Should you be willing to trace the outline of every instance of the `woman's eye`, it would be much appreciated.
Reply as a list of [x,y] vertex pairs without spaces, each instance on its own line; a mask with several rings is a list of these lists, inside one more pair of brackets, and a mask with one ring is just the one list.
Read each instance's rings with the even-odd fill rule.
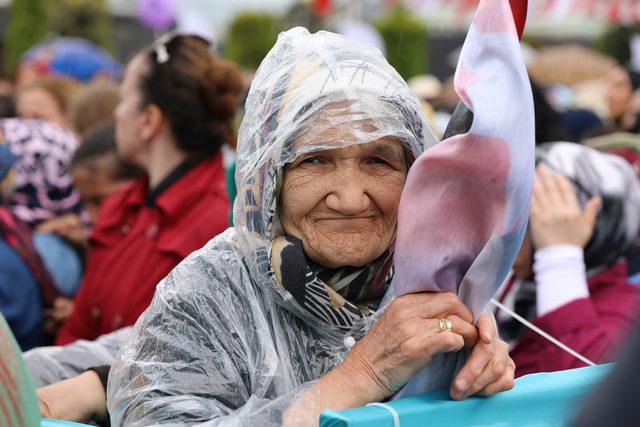
[[367,161],[371,164],[388,165],[389,165],[389,161],[388,163],[385,159],[377,157],[372,157]]
[[322,158],[318,156],[313,156],[315,157],[310,157],[302,160],[300,163],[303,164],[321,164],[322,162]]

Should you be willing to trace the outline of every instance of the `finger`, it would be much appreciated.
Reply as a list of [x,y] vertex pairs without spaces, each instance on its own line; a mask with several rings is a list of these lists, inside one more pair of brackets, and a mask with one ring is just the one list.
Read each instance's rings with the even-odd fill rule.
[[594,197],[587,202],[585,206],[582,218],[585,225],[590,230],[594,229],[597,218],[601,205],[601,199],[598,197]]
[[546,206],[560,206],[564,205],[564,201],[558,179],[559,174],[545,165],[540,164],[540,181],[542,185],[541,191],[545,194],[544,195]]
[[472,323],[473,321],[473,316],[471,312],[461,301],[458,296],[453,293],[447,292],[449,293],[438,293],[433,295],[428,304],[422,305],[423,309],[420,317],[427,318],[433,318],[444,317],[448,315],[455,315],[459,317],[463,320]]
[[481,343],[475,346],[471,355],[456,377],[451,389],[451,396],[455,399],[463,399],[478,392],[499,379],[503,375],[509,359],[506,343],[500,342],[498,343],[489,345]]
[[493,341],[497,334],[497,330],[494,322],[491,316],[487,313],[483,313],[478,317],[477,328],[480,339],[486,344],[489,344]]
[[423,344],[426,350],[423,355],[431,357],[437,354],[459,351],[465,346],[463,337],[453,332],[446,331],[431,336],[423,340]]
[[[471,347],[476,343],[478,336],[478,331],[472,324],[463,320],[455,315],[449,315],[445,317],[451,322],[452,326],[451,332],[455,333],[463,337],[466,347]],[[438,319],[429,319],[429,326],[426,331],[429,335],[433,335],[445,332],[441,331]]]
[[548,204],[547,198],[547,194],[545,186],[545,182],[543,180],[543,176],[544,172],[542,172],[544,166],[540,165],[536,170],[536,173],[534,177],[534,183],[532,197],[532,202],[534,201],[538,204],[536,205],[544,207]]
[[541,209],[541,207],[543,203],[541,200],[540,196],[538,193],[540,192],[539,187],[537,187],[534,183],[534,187],[532,192],[531,201],[531,216],[533,221],[538,215]]
[[507,366],[504,373],[500,379],[494,383],[490,384],[479,392],[476,394],[484,396],[490,396],[500,392],[505,391],[512,389],[514,385],[515,369],[515,365],[512,360]]
[[55,225],[50,222],[45,222],[43,223],[42,223],[37,226],[36,227],[35,231],[43,233],[50,233],[54,228],[55,230]]
[[556,182],[561,196],[565,205],[570,206],[573,208],[579,209],[580,205],[576,196],[576,192],[575,190],[569,181],[564,175],[560,173],[556,173]]

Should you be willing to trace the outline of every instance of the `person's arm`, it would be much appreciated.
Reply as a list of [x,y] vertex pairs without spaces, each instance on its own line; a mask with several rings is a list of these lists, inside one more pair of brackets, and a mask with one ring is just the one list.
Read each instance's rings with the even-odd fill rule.
[[[511,389],[513,385],[515,366],[508,354],[508,345],[498,338],[495,325],[490,315],[482,314],[478,322],[478,340],[471,340],[475,333],[464,330],[471,325],[458,317],[463,311],[465,319],[470,314],[457,298],[449,294],[425,293],[404,296],[397,299],[387,311],[366,336],[356,344],[343,362],[308,388],[284,413],[283,425],[311,425],[317,421],[321,412],[326,409],[337,411],[382,401],[390,397],[406,383],[418,370],[427,364],[435,354],[460,350],[464,345],[472,347],[471,355],[452,383],[450,393],[452,398],[460,400],[475,394],[488,395]],[[437,318],[444,316],[455,319],[452,333],[442,333],[436,327]],[[418,314],[419,320],[407,315],[421,306],[429,306],[429,310]],[[407,319],[405,323],[394,317]],[[453,304],[448,307],[447,298]]]
[[40,388],[36,391],[42,417],[47,418],[86,423],[94,419],[106,418],[106,394],[99,376],[95,371],[89,370],[77,376]]
[[[542,165],[537,168],[533,194],[530,227],[531,239],[536,249],[534,267],[538,316],[533,323],[576,351],[597,362],[601,361],[610,343],[608,328],[619,326],[602,318],[588,290],[582,252],[592,235],[600,203],[598,198],[590,199],[582,210],[577,199],[575,192],[565,177]],[[572,368],[585,365],[553,344],[533,333],[527,333],[512,353],[520,374],[531,372]]]
[[[133,334],[113,365],[109,380],[108,405],[113,425],[144,425],[168,423],[206,423],[212,425],[227,423],[241,425],[315,423],[321,411],[328,408],[341,409],[384,399],[396,391],[435,354],[458,349],[476,342],[477,332],[468,309],[452,294],[412,294],[396,300],[362,340],[357,343],[342,364],[331,370],[335,355],[306,366],[306,344],[299,347],[302,354],[278,352],[279,334],[293,333],[281,321],[294,321],[280,315],[274,301],[261,295],[252,285],[242,286],[250,281],[247,271],[223,255],[215,254],[226,262],[224,270],[213,268],[195,253],[178,266],[157,288],[153,301],[136,325]],[[502,367],[496,378],[488,361],[497,351],[488,351],[489,359],[480,354],[474,359],[481,362],[469,380],[484,388],[502,380],[503,373],[512,380],[505,347]],[[326,375],[315,381],[297,384],[292,372],[296,369],[317,369],[327,363]],[[437,319],[446,316],[453,322],[453,332],[440,332]],[[265,313],[261,307],[265,303],[274,305]],[[300,335],[301,343],[312,338]],[[268,320],[265,316],[277,316]]]
[[583,209],[580,205],[575,191],[567,179],[562,174],[554,172],[544,165],[539,165],[536,170],[529,226],[531,239],[535,249],[533,270],[535,274],[537,306],[537,316],[540,317],[574,301],[589,297],[583,253],[583,249],[591,238],[596,223],[600,202],[600,198],[594,198],[588,201]]
[[24,353],[25,363],[37,387],[43,387],[78,375],[92,367],[106,365],[111,365],[119,348],[126,340],[132,328],[128,327],[101,336],[97,339],[92,341],[80,340],[65,346],[38,347]]
[[78,214],[70,213],[53,218],[42,222],[37,225],[35,231],[42,233],[52,233],[60,236],[70,243],[81,252],[82,259],[85,259],[89,248],[89,236],[87,231]]
[[533,268],[536,287],[536,305],[537,317],[543,316],[575,300],[590,297],[583,257],[583,248],[579,246],[570,244],[559,244],[544,247],[535,252]]

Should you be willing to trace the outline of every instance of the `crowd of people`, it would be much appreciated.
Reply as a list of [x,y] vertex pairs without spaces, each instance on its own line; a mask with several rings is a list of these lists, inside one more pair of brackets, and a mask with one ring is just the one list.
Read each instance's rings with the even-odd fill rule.
[[[505,311],[490,310],[476,318],[455,294],[427,292],[394,297],[393,254],[400,197],[412,163],[444,135],[451,134],[459,100],[432,76],[405,82],[378,52],[336,35],[294,29],[282,34],[247,88],[240,67],[214,54],[207,40],[197,36],[171,33],[138,52],[129,62],[121,82],[99,78],[87,84],[59,75],[36,76],[0,96],[0,311],[25,355],[26,367],[35,382],[42,416],[73,421],[139,425],[161,423],[234,422],[238,424],[312,424],[324,408],[339,410],[389,399],[437,354],[467,349],[471,356],[452,381],[450,393],[454,399],[493,394],[512,388],[515,376],[583,367],[585,363],[524,326]],[[536,166],[528,228],[512,270],[494,298],[594,363],[613,361],[640,315],[640,174],[640,74],[619,64],[606,78],[607,116],[584,108],[560,107],[548,89],[531,80],[536,122]]]

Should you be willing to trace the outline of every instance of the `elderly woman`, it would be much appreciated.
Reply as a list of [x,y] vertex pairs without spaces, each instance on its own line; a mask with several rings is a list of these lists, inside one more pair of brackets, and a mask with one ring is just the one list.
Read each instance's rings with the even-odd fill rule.
[[328,407],[337,410],[388,399],[437,354],[472,347],[472,354],[452,385],[451,395],[458,400],[474,393],[492,394],[511,387],[514,367],[488,316],[481,316],[476,329],[469,311],[454,294],[436,293],[410,294],[394,300],[392,256],[398,205],[409,166],[435,139],[424,118],[420,104],[397,73],[378,52],[325,31],[312,35],[300,27],[282,34],[254,77],[239,138],[237,172],[238,195],[234,208],[235,225],[190,256],[158,285],[155,297],[113,365],[109,379],[108,405],[113,423],[130,425],[207,422],[245,425],[317,422],[319,413]]

